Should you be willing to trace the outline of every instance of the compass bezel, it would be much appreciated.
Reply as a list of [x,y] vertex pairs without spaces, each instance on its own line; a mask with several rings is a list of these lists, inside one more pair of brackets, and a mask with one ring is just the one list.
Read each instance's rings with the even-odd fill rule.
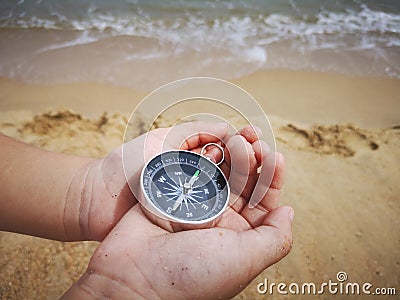
[[[144,184],[145,171],[147,170],[149,165],[158,157],[170,153],[175,152],[180,153],[185,152],[191,155],[197,156],[200,159],[208,160],[207,157],[192,151],[176,149],[177,150],[168,150],[153,156],[144,166],[141,173],[140,180],[141,191],[146,203],[141,203],[147,210],[156,215],[166,220],[178,223],[187,224],[205,224],[215,220],[223,214],[226,210],[228,206],[230,197],[230,190],[229,183],[225,175],[222,171],[217,165],[210,161],[209,161],[213,166],[221,174],[225,184],[226,194],[226,198],[221,209],[216,213],[207,218],[199,220],[190,220],[176,217],[159,208],[150,197],[147,193]],[[179,162],[175,162],[175,164],[180,164]],[[216,209],[213,207],[214,211]]]

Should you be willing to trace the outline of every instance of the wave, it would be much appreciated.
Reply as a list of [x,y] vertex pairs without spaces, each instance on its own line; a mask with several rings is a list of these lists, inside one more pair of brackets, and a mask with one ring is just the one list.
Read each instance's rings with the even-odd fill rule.
[[[243,14],[220,15],[213,19],[197,14],[181,14],[174,18],[154,18],[141,14],[127,15],[129,14],[118,15],[97,11],[92,9],[87,12],[87,18],[70,18],[60,13],[52,12],[50,16],[25,16],[14,18],[0,18],[0,28],[41,28],[59,30],[89,31],[93,33],[105,33],[113,36],[120,35],[136,36],[156,38],[162,42],[172,43],[200,50],[203,45],[223,46],[266,45],[285,40],[297,40],[304,43],[313,48],[324,47],[331,43],[332,47],[353,48],[357,42],[362,48],[377,45],[392,47],[400,43],[400,14],[372,10],[365,5],[361,5],[361,11],[348,10],[341,12],[333,12],[324,10],[313,16],[300,16],[274,13],[253,15]],[[343,40],[343,37],[350,34],[354,35],[355,41]],[[360,41],[365,41],[369,42],[360,45]],[[333,39],[338,43],[332,43]],[[326,39],[330,42],[324,43]]]
[[55,43],[47,46],[42,47],[34,53],[36,54],[40,54],[49,51],[60,49],[77,46],[79,45],[83,45],[91,43],[96,42],[100,39],[99,38],[91,36],[85,31],[84,30],[77,38],[59,43]]
[[[70,2],[81,9],[72,8],[68,11],[63,11],[53,5],[45,12],[37,8],[25,11],[14,6],[0,13],[0,29],[25,29],[57,35],[57,38],[37,39],[44,42],[30,43],[26,56],[15,57],[12,61],[5,53],[13,54],[13,48],[3,41],[2,58],[0,65],[0,75],[15,74],[33,75],[25,72],[28,67],[30,72],[41,72],[43,56],[51,53],[54,60],[51,64],[56,68],[56,59],[62,60],[67,51],[79,48],[78,55],[68,51],[69,65],[81,66],[80,56],[87,65],[85,72],[92,70],[99,76],[121,83],[121,79],[116,74],[122,73],[122,69],[129,73],[129,68],[151,69],[151,66],[174,65],[175,75],[181,77],[208,74],[222,78],[237,77],[264,68],[310,69],[360,75],[385,76],[400,78],[400,15],[393,10],[376,10],[364,4],[332,9],[320,7],[307,11],[297,3],[301,0],[277,1],[288,5],[286,10],[263,8],[265,1],[257,1],[258,7],[250,7],[256,1],[205,1],[186,1],[183,8],[167,6],[172,2],[155,1],[143,2],[135,0],[136,5],[129,7],[126,12],[122,8],[104,9],[91,5],[82,8],[82,1]],[[77,80],[84,72],[71,69],[64,75]],[[127,4],[122,0],[116,1],[109,5]],[[102,61],[103,69],[95,62]],[[147,77],[155,76],[148,72]],[[49,6],[54,1],[47,1]]]

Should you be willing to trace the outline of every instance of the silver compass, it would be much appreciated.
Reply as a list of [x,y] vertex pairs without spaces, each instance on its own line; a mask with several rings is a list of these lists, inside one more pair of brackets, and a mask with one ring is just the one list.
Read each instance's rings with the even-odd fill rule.
[[[173,150],[164,152],[152,158],[144,167],[141,174],[141,188],[147,202],[145,206],[152,212],[166,219],[180,223],[197,224],[201,224],[209,222],[215,219],[222,214],[228,205],[230,192],[228,183],[221,169],[214,163],[204,156],[190,151],[182,150]],[[210,143],[203,147],[203,151]],[[221,146],[214,144],[217,146],[223,150]]]

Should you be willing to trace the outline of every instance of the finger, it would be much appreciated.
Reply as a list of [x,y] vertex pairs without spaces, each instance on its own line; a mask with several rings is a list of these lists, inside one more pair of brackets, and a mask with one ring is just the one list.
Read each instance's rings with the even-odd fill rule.
[[[202,155],[210,159],[213,163],[217,164],[221,163],[226,160],[225,159],[224,154],[225,156],[224,145],[221,141],[212,144],[203,149],[203,147],[198,147],[191,150],[191,151]],[[214,145],[215,144],[219,144],[222,148],[222,149]]]
[[[215,163],[222,163],[222,162],[224,158],[224,149],[213,145],[207,147],[204,152],[203,155],[209,158]],[[220,144],[222,143],[217,143]]]
[[278,261],[288,254],[292,247],[292,233],[291,224],[295,213],[291,207],[279,207],[265,215],[262,225],[254,229],[242,232],[239,235],[241,244],[243,248],[239,250],[247,255],[242,262],[243,268],[251,270],[251,274],[246,274],[245,276],[255,277],[264,270],[264,269]]
[[267,192],[272,181],[274,173],[275,167],[275,158],[276,154],[272,152],[267,144],[263,141],[258,141],[253,144],[253,149],[255,149],[255,153],[257,160],[261,166],[261,170],[258,179],[250,199],[249,204],[250,208],[254,207],[263,199]]
[[[262,133],[261,129],[257,127],[252,125],[249,125],[241,129],[234,134],[228,134],[225,138],[226,143],[230,138],[231,138],[236,135],[240,135],[244,137],[248,143],[249,142],[251,144],[258,140]],[[225,155],[224,164],[220,166],[222,170],[227,178],[231,177],[230,176],[231,160],[229,152],[226,148],[225,151]],[[244,207],[240,206],[236,210],[239,211]]]
[[[229,184],[231,189],[232,195],[237,195],[247,199],[249,195],[245,195],[246,193],[249,194],[249,190],[246,186],[252,184],[253,177],[257,175],[256,173],[257,165],[257,161],[255,157],[254,152],[251,146],[245,139],[245,138],[239,135],[235,135],[227,142],[227,148],[230,155],[230,169]],[[231,206],[235,203],[237,197],[231,197]]]
[[225,123],[217,123],[203,122],[197,121],[199,122],[190,122],[171,127],[168,132],[165,138],[165,143],[169,146],[173,148],[179,148],[185,150],[190,150],[201,146],[205,144],[213,142],[217,142],[224,139],[228,132],[229,125]]
[[228,134],[226,137],[226,141],[230,139],[232,136],[236,135],[240,135],[244,137],[249,143],[253,143],[261,138],[262,132],[262,130],[258,127],[254,125],[246,125],[248,126],[244,127],[233,134]]
[[242,135],[247,141],[251,144],[255,142],[261,138],[262,133],[261,129],[253,125],[249,125],[245,127],[238,131],[238,134]]
[[284,156],[280,153],[276,153],[276,164],[275,169],[274,176],[270,185],[267,192],[258,205],[251,209],[249,206],[244,207],[241,213],[242,217],[246,219],[249,224],[254,228],[261,225],[265,216],[265,213],[273,210],[277,208],[279,203],[280,197],[280,193],[282,188],[285,170],[285,165]]
[[[225,147],[224,150],[224,161],[221,165],[220,167],[227,179],[228,178],[230,177],[231,165],[231,156],[227,147]],[[228,139],[227,143],[229,141]]]

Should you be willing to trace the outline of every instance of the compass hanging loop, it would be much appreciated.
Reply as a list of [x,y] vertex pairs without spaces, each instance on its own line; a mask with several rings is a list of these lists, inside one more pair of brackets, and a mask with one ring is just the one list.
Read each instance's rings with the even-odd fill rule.
[[216,143],[206,143],[202,148],[200,152],[200,156],[201,155],[209,160],[211,160],[210,157],[205,156],[204,153],[207,147],[211,146],[215,146],[221,151],[222,155],[222,157],[220,161],[215,163],[218,167],[224,160],[224,148],[220,145]]

